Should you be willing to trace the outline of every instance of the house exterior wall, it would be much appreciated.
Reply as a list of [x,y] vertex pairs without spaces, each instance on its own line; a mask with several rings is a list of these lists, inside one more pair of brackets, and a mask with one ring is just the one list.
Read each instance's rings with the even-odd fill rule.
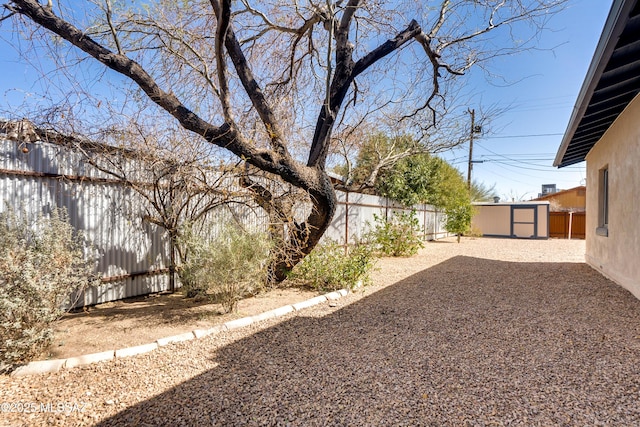
[[586,204],[586,192],[584,187],[576,187],[578,188],[571,189],[541,197],[534,200],[549,201],[551,204],[551,210],[566,211],[572,210],[573,211],[584,211]]
[[[640,117],[640,98],[636,97],[587,155],[587,212],[586,235],[586,259],[587,263],[640,298],[640,222],[640,139],[640,127],[637,122]],[[600,172],[604,167],[608,168],[608,224],[606,236],[595,232],[599,225],[599,200]]]
[[563,209],[567,209],[584,210],[586,205],[586,193],[585,189],[578,188],[569,191],[565,194],[559,195],[557,202],[558,206]]

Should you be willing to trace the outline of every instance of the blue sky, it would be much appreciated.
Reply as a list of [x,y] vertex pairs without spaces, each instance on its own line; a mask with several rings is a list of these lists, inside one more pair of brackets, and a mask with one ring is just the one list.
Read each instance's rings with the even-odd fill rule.
[[[500,61],[494,69],[511,81],[519,82],[506,87],[497,87],[479,79],[477,84],[478,102],[508,107],[508,112],[495,119],[492,125],[495,134],[478,137],[474,142],[473,159],[481,163],[474,163],[472,178],[489,186],[495,185],[496,192],[503,200],[520,199],[527,200],[537,196],[543,184],[556,184],[558,189],[567,189],[584,184],[586,166],[584,162],[575,166],[561,169],[554,168],[552,164],[594,52],[611,5],[612,0],[572,0],[566,9],[550,21],[551,31],[545,32],[540,40],[540,48],[550,48],[556,46],[553,50],[541,50],[523,53]],[[468,145],[443,156],[460,169],[467,177]]]
[[[560,190],[584,184],[585,163],[557,170],[552,164],[592,57],[611,4],[613,0],[570,0],[568,7],[550,21],[550,29],[540,37],[540,50],[525,52],[513,57],[506,57],[493,64],[492,69],[513,84],[499,86],[488,82],[479,72],[470,79],[479,106],[493,104],[509,110],[493,120],[492,126],[493,134],[479,136],[474,142],[474,156],[473,179],[490,186],[495,185],[496,193],[503,199],[529,199],[538,195],[542,184],[556,184]],[[25,98],[37,103],[37,93],[56,85],[54,75],[43,79],[19,58],[14,49],[7,46],[8,26],[3,25],[0,41],[0,109],[6,110],[20,105]],[[461,170],[466,178],[467,171],[468,145],[443,156]],[[47,61],[29,57],[29,61],[39,67],[46,68]]]

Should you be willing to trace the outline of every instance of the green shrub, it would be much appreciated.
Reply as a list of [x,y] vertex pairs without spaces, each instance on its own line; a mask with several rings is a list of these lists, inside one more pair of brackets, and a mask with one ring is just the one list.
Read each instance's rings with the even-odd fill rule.
[[180,277],[187,293],[192,292],[202,294],[203,290],[213,300],[221,303],[225,312],[236,312],[238,301],[250,294],[254,294],[264,285],[266,271],[265,267],[269,254],[269,244],[266,235],[259,233],[251,233],[245,232],[236,226],[227,226],[218,238],[214,241],[208,242],[204,241],[193,234],[187,234],[187,240],[180,242],[188,248],[189,256],[179,270]]
[[361,283],[366,284],[370,282],[370,274],[373,268],[375,261],[372,249],[368,244],[358,244],[349,248],[346,254],[344,247],[334,242],[319,245],[297,265],[290,274],[289,278],[295,281],[302,282],[319,291],[331,291],[344,288],[353,289]]
[[415,255],[424,245],[420,237],[420,230],[419,223],[414,210],[409,213],[404,212],[398,213],[394,213],[389,220],[374,214],[375,226],[367,235],[368,240],[375,244],[378,251],[385,256],[404,257]]
[[456,234],[458,243],[460,242],[460,237],[464,234],[470,231],[473,214],[473,206],[469,203],[465,204],[462,204],[446,210],[447,219],[446,217],[445,229],[449,232]]
[[202,299],[209,298],[209,282],[200,279],[199,268],[197,268],[197,263],[203,263],[204,259],[194,259],[194,257],[202,257],[204,253],[208,250],[205,240],[194,233],[193,229],[190,225],[186,225],[182,228],[176,243],[180,250],[181,262],[176,269],[181,284],[180,291],[188,298],[193,298]]
[[53,336],[52,324],[64,313],[64,308],[72,306],[75,301],[71,301],[73,291],[80,291],[90,284],[90,279],[93,275],[93,263],[84,256],[84,243],[82,237],[76,233],[68,222],[66,214],[63,210],[55,210],[49,218],[41,217],[32,222],[23,219],[26,215],[19,217],[11,212],[0,213],[0,372],[8,371],[18,364],[25,363],[42,353],[51,343]]

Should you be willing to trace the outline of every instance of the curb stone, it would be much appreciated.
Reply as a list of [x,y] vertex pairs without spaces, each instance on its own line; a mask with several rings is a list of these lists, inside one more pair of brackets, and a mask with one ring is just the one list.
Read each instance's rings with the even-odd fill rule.
[[227,330],[231,330],[240,328],[251,324],[255,322],[254,321],[252,317],[246,317],[238,319],[237,319],[224,323],[225,327],[226,325]]
[[156,342],[159,347],[165,346],[172,343],[186,341],[194,339],[195,335],[193,331],[168,337],[158,339]]
[[102,361],[111,360],[115,358],[115,350],[110,350],[108,351],[83,355],[76,357],[72,357],[65,360],[64,368],[69,369],[77,366],[81,366],[99,362]]
[[60,370],[65,363],[67,359],[56,359],[52,360],[37,361],[31,362],[26,365],[20,367],[11,373],[12,376],[22,376],[43,373],[47,373],[56,372]]
[[277,308],[254,316],[237,319],[221,324],[205,330],[198,329],[185,333],[159,339],[152,343],[132,347],[89,354],[63,359],[33,361],[14,370],[10,375],[16,377],[36,374],[57,372],[63,368],[68,369],[89,364],[142,354],[153,351],[160,347],[179,342],[202,338],[210,335],[214,335],[223,331],[241,328],[260,321],[283,316],[289,313],[300,310],[328,301],[332,301],[348,295],[349,291],[344,288],[327,294],[318,296],[302,302]]
[[214,335],[226,330],[228,330],[227,329],[226,325],[222,324],[218,325],[216,325],[211,328],[205,330],[203,329],[198,329],[193,331],[193,333],[196,339],[199,339],[210,335]]
[[339,299],[342,297],[342,296],[343,295],[336,291],[326,294],[325,296],[328,301],[331,301]]
[[158,348],[157,341],[152,343],[147,344],[116,350],[115,353],[115,357],[118,358],[131,356],[146,353],[154,350]]
[[322,296],[315,297],[305,301],[298,303],[292,305],[295,310],[298,311],[321,303],[327,301],[327,300],[326,296],[322,295]]

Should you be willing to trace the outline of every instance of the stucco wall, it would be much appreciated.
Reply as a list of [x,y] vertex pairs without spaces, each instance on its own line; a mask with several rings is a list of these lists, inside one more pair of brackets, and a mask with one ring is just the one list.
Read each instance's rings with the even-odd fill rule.
[[511,233],[511,207],[508,205],[496,205],[494,206],[478,205],[475,206],[476,212],[472,220],[472,227],[481,231],[483,235],[492,236],[509,236]]
[[[487,236],[513,237],[528,238],[532,237],[539,238],[548,238],[548,223],[549,203],[545,201],[535,203],[527,202],[506,203],[494,204],[489,203],[485,204],[480,203],[474,204],[475,212],[472,222],[472,228]],[[535,218],[537,229],[533,224]],[[537,216],[533,213],[537,210]]]
[[542,204],[537,206],[538,213],[537,234],[539,238],[549,238],[549,217],[550,205],[546,204]]
[[548,201],[551,203],[551,211],[556,210],[561,211],[566,210],[581,211],[585,210],[586,200],[586,192],[584,187],[578,187],[576,188],[566,190],[541,197],[533,200]]
[[[586,234],[586,261],[605,275],[632,292],[636,297],[640,298],[640,124],[640,98],[636,97],[589,153],[587,157],[587,211]],[[596,235],[598,225],[598,205],[599,171],[608,165],[609,181],[609,213],[608,236]]]

